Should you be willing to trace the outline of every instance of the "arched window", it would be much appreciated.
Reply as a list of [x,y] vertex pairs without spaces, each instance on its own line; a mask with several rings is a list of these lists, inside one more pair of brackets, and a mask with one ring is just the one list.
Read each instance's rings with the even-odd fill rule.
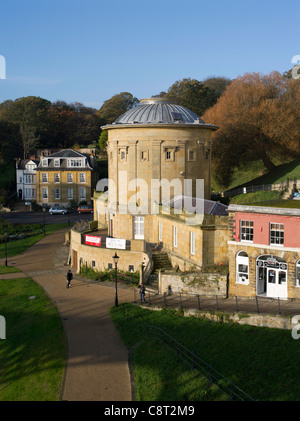
[[249,258],[246,252],[242,251],[241,251],[237,253],[236,258],[236,283],[247,285],[249,284]]
[[300,259],[296,262],[295,275],[296,286],[300,287]]

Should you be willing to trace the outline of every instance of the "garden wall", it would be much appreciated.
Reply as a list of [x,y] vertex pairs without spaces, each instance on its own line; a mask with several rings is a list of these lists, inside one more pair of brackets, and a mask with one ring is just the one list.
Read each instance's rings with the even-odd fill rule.
[[209,296],[216,295],[221,295],[226,296],[227,286],[227,275],[215,273],[191,273],[187,274],[183,273],[166,273],[160,272],[159,277],[159,293],[177,293],[196,294]]

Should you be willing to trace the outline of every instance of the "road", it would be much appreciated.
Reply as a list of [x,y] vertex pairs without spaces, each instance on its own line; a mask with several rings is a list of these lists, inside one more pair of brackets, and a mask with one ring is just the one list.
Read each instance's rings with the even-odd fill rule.
[[79,214],[75,211],[69,213],[65,215],[51,215],[46,211],[45,215],[41,212],[13,212],[1,213],[0,217],[13,224],[44,224],[44,215],[45,217],[45,225],[56,223],[68,222],[72,224],[80,220],[93,220],[93,214]]

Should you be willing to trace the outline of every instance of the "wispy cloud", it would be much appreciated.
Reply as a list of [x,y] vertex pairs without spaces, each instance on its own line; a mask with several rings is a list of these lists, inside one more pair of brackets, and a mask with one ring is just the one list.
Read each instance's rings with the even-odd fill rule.
[[10,81],[14,83],[30,85],[42,85],[44,86],[55,85],[59,84],[63,82],[62,80],[51,79],[45,78],[28,77],[22,76],[7,76],[7,81]]

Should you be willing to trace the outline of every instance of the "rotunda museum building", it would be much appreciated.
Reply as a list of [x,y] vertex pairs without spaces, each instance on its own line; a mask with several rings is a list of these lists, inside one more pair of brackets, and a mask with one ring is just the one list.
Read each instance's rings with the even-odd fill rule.
[[[108,132],[108,143],[107,147],[108,161],[108,201],[106,209],[106,219],[109,229],[109,235],[119,238],[151,240],[153,229],[153,214],[157,214],[160,206],[178,195],[184,195],[198,197],[196,180],[202,180],[203,189],[202,198],[210,200],[211,156],[211,136],[216,126],[206,124],[192,111],[167,99],[161,98],[142,99],[138,106],[131,109],[116,119],[114,123],[101,127]],[[186,180],[191,180],[188,185]]]

